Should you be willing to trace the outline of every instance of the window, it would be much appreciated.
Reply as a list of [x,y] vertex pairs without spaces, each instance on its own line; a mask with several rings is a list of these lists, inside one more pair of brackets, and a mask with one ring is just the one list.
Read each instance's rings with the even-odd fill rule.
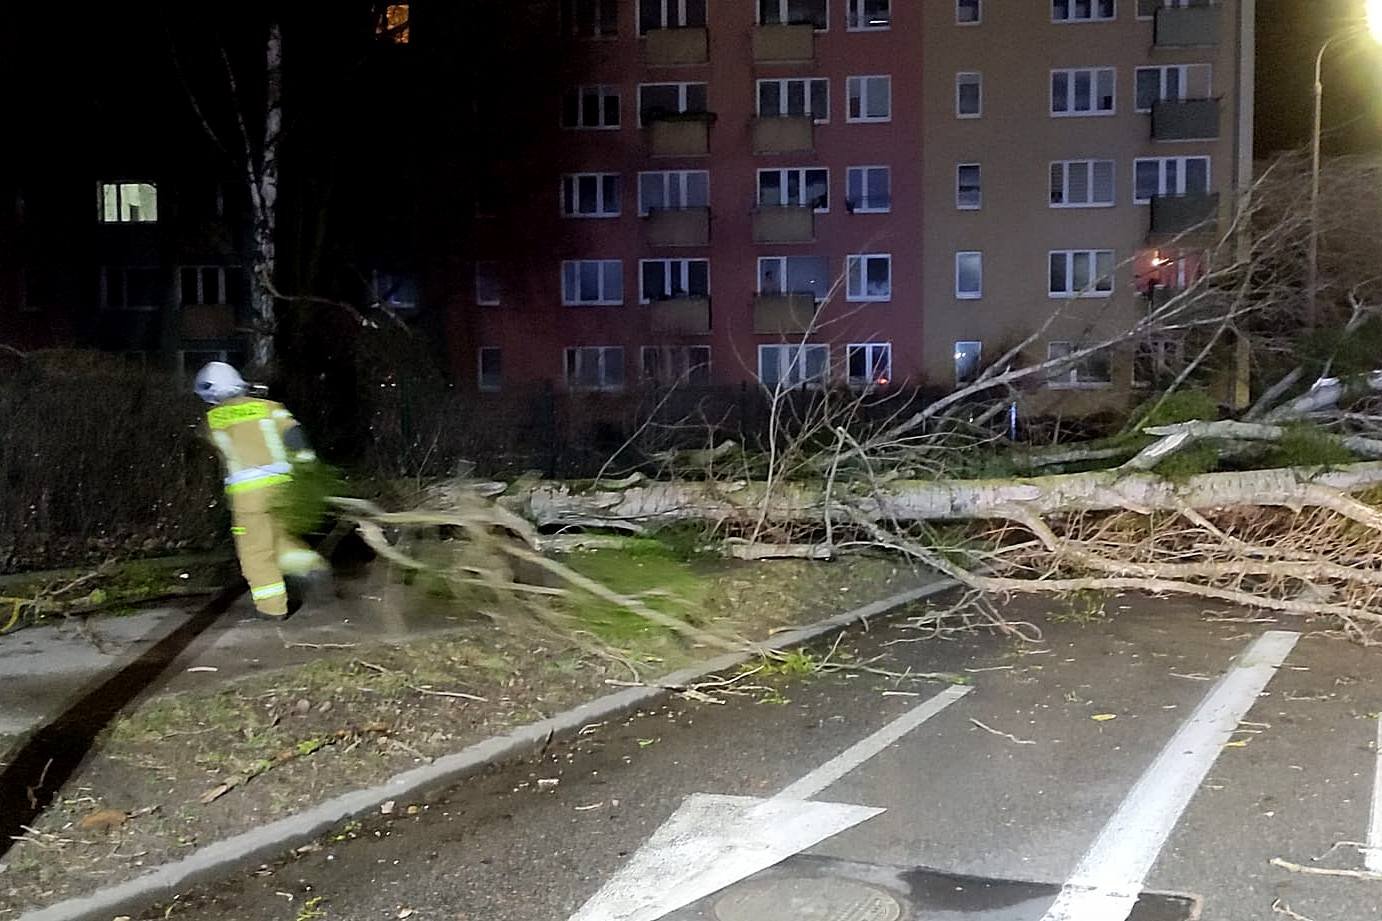
[[101,183],[98,187],[98,220],[103,223],[152,223],[158,221],[157,190],[153,183]]
[[817,303],[824,301],[830,292],[832,281],[829,275],[827,259],[822,256],[771,256],[758,258],[758,293],[768,295],[811,294]]
[[957,253],[955,259],[955,296],[959,299],[978,299],[982,297],[982,253],[974,251]]
[[758,115],[763,117],[786,116],[811,116],[818,124],[827,122],[829,118],[828,83],[824,78],[805,79],[763,79],[757,81],[758,99]]
[[619,174],[607,173],[583,173],[562,176],[562,216],[567,217],[591,217],[595,218],[616,217],[620,214]]
[[600,346],[596,347],[574,347],[565,349],[565,375],[568,388],[580,390],[614,390],[624,387],[624,351],[622,347]]
[[978,377],[982,369],[982,343],[978,341],[955,341],[954,346],[954,359],[955,383],[960,386],[974,382]]
[[758,350],[758,376],[763,385],[773,388],[780,386],[785,388],[813,384],[819,385],[827,380],[829,372],[829,345],[807,344],[803,345],[759,345]]
[[578,86],[563,96],[562,127],[570,129],[616,129],[620,127],[620,95],[616,86]]
[[561,28],[564,35],[579,38],[612,38],[618,35],[618,0],[562,0],[561,14]]
[[163,306],[165,299],[165,280],[160,269],[152,267],[108,267],[100,268],[98,276],[98,288],[99,304],[103,309],[122,310],[153,310]]
[[1050,171],[1050,206],[1059,208],[1100,207],[1112,206],[1115,202],[1115,162],[1111,160],[1071,160],[1051,162]]
[[665,386],[689,385],[694,386],[708,386],[710,382],[710,365],[711,351],[709,346],[684,346],[680,347],[644,346],[641,350],[641,367],[644,380]]
[[854,31],[885,30],[891,27],[891,0],[849,0],[847,14],[847,28]]
[[234,305],[240,303],[241,279],[239,267],[205,266],[183,266],[180,272],[180,300],[183,305]]
[[852,302],[872,302],[887,301],[891,299],[891,256],[886,254],[863,254],[847,256],[847,299]]
[[880,388],[887,387],[891,380],[891,343],[860,343],[847,345],[846,355],[847,376],[849,386],[857,388]]
[[1135,177],[1134,200],[1135,204],[1147,204],[1155,197],[1207,194],[1210,188],[1210,158],[1205,156],[1136,159],[1135,164]]
[[978,25],[982,20],[981,0],[956,0],[956,23],[963,25]]
[[410,3],[387,3],[380,12],[379,19],[376,25],[376,34],[379,38],[387,43],[399,45],[406,45],[410,43]]
[[475,303],[480,306],[499,306],[501,302],[501,290],[497,263],[493,261],[478,261],[475,266]]
[[1108,21],[1116,18],[1116,0],[1052,0],[1052,22],[1075,22]]
[[969,72],[956,74],[956,115],[960,118],[977,118],[982,116],[982,77],[980,73]]
[[891,120],[891,76],[852,76],[847,79],[847,95],[848,103],[847,120],[851,122],[885,122]]
[[823,168],[791,168],[787,169],[759,169],[758,174],[758,205],[762,207],[778,207],[785,206],[812,207],[816,212],[823,213],[829,210],[829,189],[828,170]]
[[639,86],[639,125],[647,125],[654,121],[681,114],[704,114],[707,110],[707,83],[659,83],[655,84],[643,84]]
[[569,260],[562,263],[562,304],[569,306],[600,305],[619,305],[623,303],[622,280],[622,260]]
[[956,174],[956,208],[963,210],[979,210],[982,206],[982,194],[981,165],[976,163],[966,163],[957,165]]
[[493,392],[500,389],[502,381],[502,350],[497,347],[481,347],[478,351],[478,386],[481,391]]
[[1212,66],[1208,64],[1183,64],[1155,67],[1137,67],[1135,73],[1135,109],[1139,112],[1150,112],[1157,101],[1181,101],[1189,99],[1206,99],[1212,97]]
[[847,176],[847,208],[853,213],[882,213],[891,211],[891,195],[890,168],[886,166],[860,166],[849,168]]
[[655,29],[687,27],[704,27],[706,23],[706,12],[707,0],[639,0],[639,31],[641,35]]
[[[1105,386],[1111,382],[1111,363],[1106,352],[1099,351],[1074,360],[1068,364],[1056,365],[1047,372],[1048,385],[1055,387]],[[1048,360],[1059,360],[1072,355],[1076,352],[1075,344],[1069,341],[1053,341],[1048,344]]]
[[651,259],[640,261],[640,303],[646,303],[684,297],[709,297],[709,263],[707,259]]
[[377,305],[393,311],[415,310],[419,303],[417,281],[416,277],[411,274],[376,270],[373,274],[373,290]]
[[758,0],[758,8],[759,22],[765,24],[812,24],[816,30],[827,30],[829,25],[828,0]]
[[673,210],[695,208],[705,208],[709,206],[709,173],[705,171],[660,171],[639,173],[639,215],[646,216],[655,210]]
[[1073,117],[1097,115],[1109,115],[1115,113],[1115,100],[1116,72],[1114,68],[1055,69],[1051,73],[1051,114],[1055,117]]
[[1138,19],[1150,19],[1154,17],[1157,9],[1177,7],[1183,8],[1203,4],[1204,0],[1137,0],[1137,7],[1136,14]]
[[1069,251],[1051,251],[1050,256],[1050,270],[1049,293],[1050,297],[1107,297],[1112,293],[1114,282],[1114,254],[1112,250],[1073,250]]
[[1168,382],[1177,376],[1184,368],[1183,343],[1180,339],[1170,338],[1150,338],[1139,343],[1134,357],[1133,370],[1133,386],[1144,387]]

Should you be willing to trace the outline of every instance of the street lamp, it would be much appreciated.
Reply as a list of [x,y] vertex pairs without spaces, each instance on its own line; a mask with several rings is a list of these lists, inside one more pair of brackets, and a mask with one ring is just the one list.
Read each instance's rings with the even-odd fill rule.
[[[1314,113],[1312,139],[1312,160],[1307,291],[1308,297],[1306,322],[1308,329],[1315,329],[1318,317],[1318,221],[1321,163],[1322,111],[1323,92],[1322,65],[1326,51],[1337,42],[1355,37],[1363,30],[1351,29],[1329,37],[1321,46],[1315,60],[1314,79]],[[1365,0],[1366,18],[1366,30],[1375,42],[1382,44],[1382,0]]]

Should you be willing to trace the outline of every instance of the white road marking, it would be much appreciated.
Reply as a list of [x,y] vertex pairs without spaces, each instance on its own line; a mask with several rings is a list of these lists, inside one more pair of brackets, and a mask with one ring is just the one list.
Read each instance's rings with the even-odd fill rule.
[[1167,839],[1231,735],[1300,638],[1298,633],[1270,630],[1253,643],[1219,681],[1147,769],[1081,861],[1042,921],[1125,921],[1133,909],[1143,885]]
[[1382,873],[1382,716],[1377,721],[1377,732],[1375,758],[1376,762],[1372,800],[1372,808],[1367,842],[1368,846],[1364,853],[1365,865],[1368,870],[1375,873]]
[[811,772],[778,793],[776,798],[809,800],[937,714],[972,690],[970,686],[952,685]]
[[968,686],[953,686],[932,697],[769,798],[696,794],[686,798],[677,810],[634,855],[569,921],[655,921],[884,812],[881,808],[807,801],[968,693]]

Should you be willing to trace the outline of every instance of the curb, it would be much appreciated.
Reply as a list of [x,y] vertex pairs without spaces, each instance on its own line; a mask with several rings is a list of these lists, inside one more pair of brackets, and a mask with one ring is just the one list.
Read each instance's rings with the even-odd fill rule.
[[[20,915],[15,921],[110,921],[111,915],[138,908],[187,887],[227,873],[239,865],[253,863],[311,841],[342,822],[372,814],[386,801],[411,799],[547,745],[552,739],[569,737],[590,723],[617,718],[670,693],[670,688],[690,684],[753,659],[754,651],[728,653],[660,678],[656,685],[631,688],[601,697],[560,714],[474,744],[422,766],[398,774],[380,784],[341,795],[306,810],[203,847],[193,853],[123,883]],[[769,638],[760,648],[775,651],[802,645],[828,634],[948,590],[958,584],[946,578]]]

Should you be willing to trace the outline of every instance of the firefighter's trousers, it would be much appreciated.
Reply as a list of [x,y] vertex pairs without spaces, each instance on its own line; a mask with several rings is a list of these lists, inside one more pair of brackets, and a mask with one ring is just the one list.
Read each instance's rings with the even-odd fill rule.
[[284,574],[303,575],[325,569],[327,564],[315,553],[286,531],[272,510],[283,485],[275,485],[249,491],[233,492],[229,495],[232,515],[232,530],[242,573],[249,584],[254,605],[261,614],[269,617],[284,618],[288,615],[288,597]]

